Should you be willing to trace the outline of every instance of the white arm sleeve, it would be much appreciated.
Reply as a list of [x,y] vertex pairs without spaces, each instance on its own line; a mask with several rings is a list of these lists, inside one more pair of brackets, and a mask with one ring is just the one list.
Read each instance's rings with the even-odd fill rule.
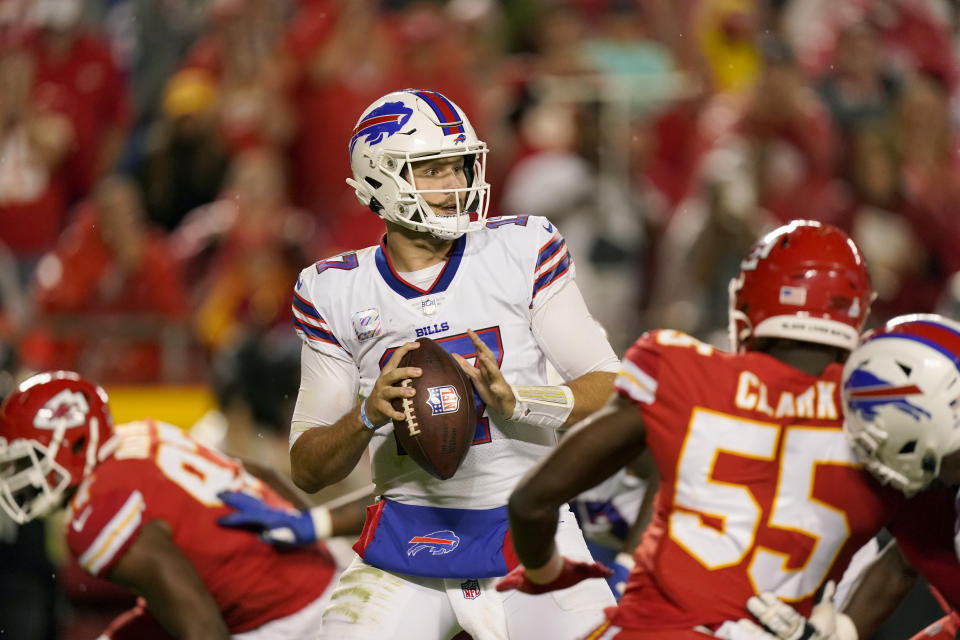
[[333,424],[354,407],[359,389],[359,373],[356,366],[352,361],[323,354],[303,345],[301,352],[301,382],[293,414],[289,443],[291,448],[303,432],[311,428]]
[[575,281],[570,281],[533,313],[532,328],[535,339],[551,363],[566,382],[590,372],[601,371],[616,373],[619,369],[619,360],[609,343],[604,328],[591,316]]

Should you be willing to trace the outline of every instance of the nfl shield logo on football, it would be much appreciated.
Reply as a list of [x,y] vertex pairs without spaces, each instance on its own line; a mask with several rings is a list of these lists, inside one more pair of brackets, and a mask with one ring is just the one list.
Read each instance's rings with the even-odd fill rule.
[[353,328],[358,340],[362,342],[381,335],[382,331],[380,317],[378,309],[374,308],[353,313],[352,320]]
[[448,385],[433,387],[428,388],[428,396],[426,403],[430,408],[433,415],[453,413],[459,410],[460,397],[456,389],[452,386]]
[[475,599],[481,595],[480,586],[478,580],[474,579],[471,579],[461,583],[461,588],[465,599]]

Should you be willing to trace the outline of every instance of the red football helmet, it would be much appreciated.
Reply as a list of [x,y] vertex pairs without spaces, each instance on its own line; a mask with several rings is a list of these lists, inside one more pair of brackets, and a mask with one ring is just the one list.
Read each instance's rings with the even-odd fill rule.
[[740,274],[730,282],[729,326],[732,347],[737,353],[749,348],[755,337],[777,337],[837,346],[849,350],[855,348],[873,297],[869,274],[862,254],[847,234],[832,225],[807,220],[795,220],[770,232],[759,241],[741,263]]
[[105,390],[72,372],[58,371],[35,375],[21,383],[0,407],[0,506],[16,522],[22,524],[61,506],[67,489],[78,485],[102,458],[105,443],[112,434],[112,419]]

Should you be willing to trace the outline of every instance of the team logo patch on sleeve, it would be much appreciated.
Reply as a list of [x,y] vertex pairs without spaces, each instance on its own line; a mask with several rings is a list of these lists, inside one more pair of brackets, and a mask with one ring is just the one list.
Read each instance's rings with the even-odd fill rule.
[[453,413],[459,410],[460,402],[460,398],[456,388],[450,385],[445,385],[441,386],[428,388],[428,395],[426,402],[430,408],[433,415]]
[[440,530],[421,536],[414,536],[409,541],[410,546],[407,551],[407,556],[414,556],[422,550],[430,550],[431,555],[440,555],[447,554],[456,549],[461,539],[451,530]]
[[362,342],[381,335],[382,331],[379,310],[374,308],[354,313],[352,317],[353,328],[358,340]]
[[464,598],[470,600],[475,599],[481,595],[479,581],[475,579],[471,579],[461,583],[461,587]]

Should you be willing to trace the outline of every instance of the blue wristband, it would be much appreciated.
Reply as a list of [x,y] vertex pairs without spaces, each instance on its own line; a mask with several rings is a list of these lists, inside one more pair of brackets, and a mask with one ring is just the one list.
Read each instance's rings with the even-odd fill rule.
[[360,417],[362,422],[366,427],[372,431],[376,431],[379,427],[373,424],[366,414],[365,409],[365,399],[361,403]]

